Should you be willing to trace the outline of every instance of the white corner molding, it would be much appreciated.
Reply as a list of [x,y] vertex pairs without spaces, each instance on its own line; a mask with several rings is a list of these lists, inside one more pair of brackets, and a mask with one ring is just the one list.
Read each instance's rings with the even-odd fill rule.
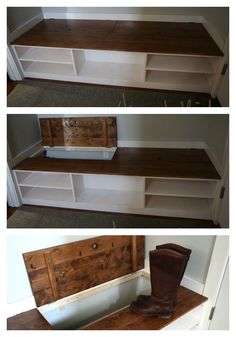
[[21,152],[16,156],[13,158],[15,166],[23,160],[29,157],[32,157],[38,154],[43,151],[43,148],[41,140],[33,144],[29,147],[25,149],[25,150]]
[[210,324],[209,317],[211,310],[216,304],[222,281],[229,259],[229,236],[220,235],[216,237],[215,243],[206,279],[204,288],[203,295],[207,297],[208,301],[205,306],[201,322],[200,323],[200,329],[208,329]]
[[42,18],[44,18],[42,13],[39,14],[28,20],[18,27],[12,31],[10,32],[8,32],[8,44],[9,44],[27,31],[33,27],[41,21],[44,19]]

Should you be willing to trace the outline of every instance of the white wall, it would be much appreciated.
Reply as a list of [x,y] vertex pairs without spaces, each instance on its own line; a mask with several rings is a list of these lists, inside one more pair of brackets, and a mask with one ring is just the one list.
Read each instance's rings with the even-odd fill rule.
[[7,239],[7,303],[15,302],[32,296],[32,294],[22,255],[23,253],[67,243],[82,240],[89,238],[94,236],[69,236],[47,235],[22,235],[9,235]]
[[[134,114],[110,114],[109,116],[116,116],[117,120],[118,138],[119,141],[188,141],[206,141],[208,130],[208,115],[186,114],[169,114],[171,115],[163,114],[142,114],[138,115]],[[45,114],[43,115],[37,115],[41,118],[66,117],[98,116],[107,116],[105,115],[91,115],[69,114],[61,115],[63,114]]]
[[41,134],[39,126],[37,114],[7,114],[7,137],[10,150],[13,157],[17,156],[19,154],[27,149],[34,144],[41,140]]
[[23,24],[27,21],[38,15],[42,13],[41,7],[7,7],[7,25],[10,32],[14,31],[17,28]]
[[185,247],[191,249],[192,251],[186,270],[185,275],[197,281],[204,283],[206,278],[213,249],[215,241],[215,236],[146,236],[145,241],[145,268],[149,269],[149,251],[154,250],[156,246],[165,243],[175,243]]
[[219,163],[221,171],[222,171],[224,163],[224,158],[225,152],[224,154],[225,148],[227,152],[229,149],[225,147],[228,141],[229,125],[229,115],[223,114],[225,115],[216,114],[218,115],[209,115],[209,121],[207,135],[207,139],[206,141],[214,155],[215,155],[216,159]]

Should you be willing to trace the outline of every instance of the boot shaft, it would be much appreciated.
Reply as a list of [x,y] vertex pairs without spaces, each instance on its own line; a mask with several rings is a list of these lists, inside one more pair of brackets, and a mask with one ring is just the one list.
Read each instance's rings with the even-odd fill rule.
[[178,289],[181,282],[188,258],[187,256],[176,251],[171,249],[157,249],[159,250],[150,251],[149,255],[150,261],[151,289],[152,287],[152,297],[159,302],[164,303],[171,302],[175,301]]

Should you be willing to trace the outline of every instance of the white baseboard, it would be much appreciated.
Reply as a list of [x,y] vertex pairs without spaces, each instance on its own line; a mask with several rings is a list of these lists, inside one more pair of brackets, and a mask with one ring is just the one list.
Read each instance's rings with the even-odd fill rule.
[[202,16],[197,16],[175,15],[159,15],[137,14],[123,14],[101,13],[85,13],[65,12],[57,13],[59,12],[54,12],[43,10],[43,15],[44,19],[70,19],[93,20],[113,20],[136,21],[151,21],[174,22],[194,22],[198,23],[202,22],[203,18]]
[[197,149],[205,149],[206,147],[206,143],[201,141],[196,141],[191,142],[185,141],[119,141],[119,139],[117,143],[118,147],[132,147],[151,148],[177,148],[188,149],[192,148]]
[[14,164],[15,165],[16,165],[26,158],[31,157],[43,151],[43,148],[41,140],[33,144],[29,147],[25,149],[25,150],[21,152],[16,156],[13,158]]
[[9,44],[27,31],[33,27],[41,21],[44,19],[42,18],[44,18],[42,13],[41,13],[36,16],[28,20],[24,23],[11,32],[8,32],[8,44]]

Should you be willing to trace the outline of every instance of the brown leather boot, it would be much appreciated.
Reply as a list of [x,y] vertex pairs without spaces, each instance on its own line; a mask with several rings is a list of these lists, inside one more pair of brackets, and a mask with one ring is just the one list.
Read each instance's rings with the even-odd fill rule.
[[[186,255],[187,258],[185,267],[183,273],[183,274],[181,278],[182,279],[183,276],[191,253],[191,250],[176,244],[170,243],[166,243],[168,244],[164,244],[157,246],[156,245],[156,250],[161,249],[171,249],[175,251],[183,254]],[[139,295],[137,299],[139,301],[144,301],[148,299],[152,295]],[[173,307],[175,311],[176,303],[176,298],[173,303]]]
[[186,266],[187,257],[183,254],[171,249],[161,249],[149,252],[150,264],[151,284],[152,292],[150,297],[144,301],[135,301],[131,303],[130,308],[133,311],[143,316],[158,316],[164,318],[169,318],[174,310],[174,303],[176,298],[178,289],[183,275],[184,270]]

